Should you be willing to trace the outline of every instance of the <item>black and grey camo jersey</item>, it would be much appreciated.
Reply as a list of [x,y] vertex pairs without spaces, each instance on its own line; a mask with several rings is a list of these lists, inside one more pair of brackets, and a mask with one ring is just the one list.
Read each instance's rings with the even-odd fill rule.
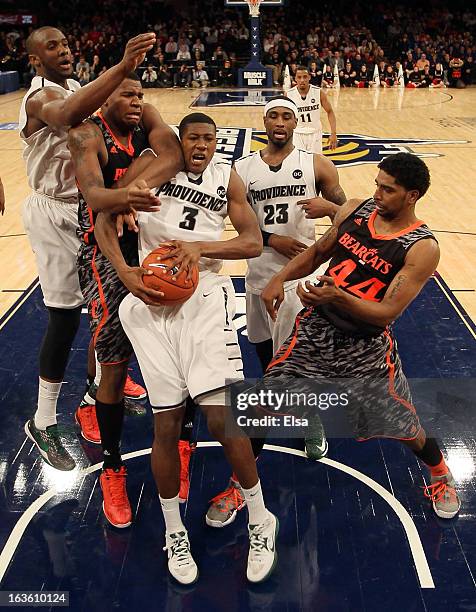
[[[150,146],[144,128],[139,125],[130,133],[127,147],[120,143],[100,113],[89,119],[99,127],[103,136],[108,156],[108,161],[102,169],[105,187],[110,189],[119,178],[123,176],[135,158],[139,157],[142,151]],[[78,184],[78,197],[79,201],[78,214],[79,225],[78,236],[86,244],[96,244],[94,234],[94,225],[97,214],[88,205],[84,198]],[[137,246],[137,234],[124,227],[124,233],[120,240],[121,245],[127,242],[134,242]]]
[[[373,199],[367,199],[339,225],[337,241],[338,247],[329,264],[326,275],[333,277],[336,285],[348,293],[361,299],[380,302],[383,298],[388,287],[399,271],[404,265],[406,256],[410,248],[417,242],[423,239],[436,239],[422,220],[394,234],[388,235],[377,235],[374,226],[374,221],[377,214],[376,205]],[[362,336],[375,335],[382,332],[381,328],[353,318],[352,316],[331,304],[325,304],[318,307],[319,312],[338,328],[353,335]]]

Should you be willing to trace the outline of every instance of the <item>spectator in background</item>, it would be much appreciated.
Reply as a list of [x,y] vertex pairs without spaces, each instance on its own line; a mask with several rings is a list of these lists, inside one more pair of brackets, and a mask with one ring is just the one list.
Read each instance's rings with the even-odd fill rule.
[[382,87],[390,88],[398,85],[398,79],[395,70],[392,65],[388,64],[385,69],[383,78],[380,83]]
[[158,69],[157,80],[157,86],[161,88],[167,88],[172,86],[173,81],[171,72],[165,64],[161,64]]
[[430,63],[428,59],[427,58],[425,53],[422,53],[420,57],[417,61],[416,63],[421,74],[422,73],[423,73],[426,67],[430,68]]
[[230,60],[226,60],[223,67],[218,69],[217,78],[217,85],[220,87],[231,87],[234,83],[234,78]]
[[173,79],[174,87],[189,87],[192,79],[191,71],[185,63],[181,64],[179,69],[174,75]]
[[275,46],[270,46],[267,52],[263,53],[262,62],[265,67],[272,70],[272,76],[273,84],[278,86],[281,72],[281,67],[278,60],[278,53],[275,54]]
[[106,67],[100,60],[99,56],[96,53],[93,57],[93,59],[92,63],[90,67],[90,81],[94,80],[96,78],[104,72],[106,71]]
[[429,64],[425,66],[423,73],[420,72],[420,88],[429,88],[432,83],[433,79],[433,76],[430,71],[430,66]]
[[192,76],[192,87],[207,87],[209,83],[209,78],[207,73],[204,69],[203,63],[197,63],[196,67],[193,71]]
[[367,66],[364,62],[360,68],[357,74],[355,83],[358,88],[368,88],[370,85],[371,77],[368,73]]
[[465,85],[470,85],[476,83],[476,67],[471,54],[466,59],[462,69],[462,79]]
[[176,60],[181,61],[191,61],[191,55],[188,47],[186,44],[182,43],[179,47],[179,49],[176,56]]
[[90,65],[86,60],[84,55],[80,55],[79,61],[76,65],[76,69],[75,72],[81,86],[88,84],[90,80]]
[[166,44],[164,50],[165,55],[167,59],[175,59],[178,52],[178,47],[176,42],[175,41],[173,36],[169,36],[168,42]]
[[198,50],[202,57],[205,53],[205,47],[200,38],[197,38],[195,41],[194,45],[192,46],[192,50],[194,53]]
[[351,87],[355,86],[355,82],[357,74],[351,63],[350,59],[347,59],[345,65],[344,69],[340,78],[340,82],[341,86],[346,87]]
[[320,70],[316,61],[311,61],[310,66],[309,64],[310,84],[313,85],[318,86],[320,87],[322,79],[322,67]]
[[429,86],[431,88],[445,88],[446,86],[444,83],[444,71],[443,66],[441,62],[437,62],[435,66],[432,82]]
[[229,59],[228,54],[223,49],[221,46],[217,46],[212,56],[212,62],[218,65],[219,66],[223,66],[225,61]]
[[152,64],[149,64],[144,71],[142,75],[142,81],[145,88],[155,87],[158,77],[157,73]]
[[333,88],[334,86],[334,74],[329,64],[326,64],[325,70],[323,74],[321,85],[321,87],[326,88]]

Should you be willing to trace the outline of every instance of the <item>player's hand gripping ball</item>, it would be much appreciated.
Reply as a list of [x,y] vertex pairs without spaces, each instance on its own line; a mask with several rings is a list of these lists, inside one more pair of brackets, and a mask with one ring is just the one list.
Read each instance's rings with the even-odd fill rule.
[[[143,282],[148,287],[163,293],[164,297],[160,299],[159,305],[173,306],[181,304],[191,297],[197,287],[199,278],[199,273],[198,266],[194,265],[192,269],[191,278],[187,280],[187,268],[180,270],[173,265],[174,259],[167,256],[171,247],[157,247],[143,260],[142,267],[153,272],[153,274],[147,275],[143,275]],[[171,265],[173,266],[170,270],[166,269]]]

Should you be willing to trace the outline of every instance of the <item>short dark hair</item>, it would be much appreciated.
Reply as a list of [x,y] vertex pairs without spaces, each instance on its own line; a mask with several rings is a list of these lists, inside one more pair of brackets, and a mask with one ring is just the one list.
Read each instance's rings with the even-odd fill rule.
[[216,131],[216,125],[213,119],[209,116],[203,113],[199,112],[195,112],[185,116],[181,121],[179,125],[179,135],[181,139],[186,127],[190,124],[195,123],[203,123],[213,125]]
[[305,72],[309,73],[308,67],[301,64],[297,66],[296,71],[300,70],[301,71],[307,71]]
[[378,165],[379,168],[394,178],[396,183],[404,187],[407,191],[416,190],[419,192],[419,198],[423,196],[427,191],[430,185],[430,175],[428,167],[422,159],[415,155],[410,153],[398,153],[394,155],[390,155],[382,160]]
[[135,71],[130,71],[125,77],[125,79],[128,79],[136,81],[141,82],[141,80],[139,76]]

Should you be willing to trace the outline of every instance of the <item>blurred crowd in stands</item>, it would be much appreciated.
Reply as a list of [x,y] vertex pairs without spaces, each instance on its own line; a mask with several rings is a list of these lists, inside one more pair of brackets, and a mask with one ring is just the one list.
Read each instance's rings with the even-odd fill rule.
[[[421,7],[417,1],[397,0],[397,4],[381,3],[373,10],[371,4],[358,0],[352,3],[335,0],[307,6],[307,2],[297,2],[280,7],[261,7],[262,64],[272,69],[274,85],[282,84],[286,65],[292,78],[298,65],[309,66],[313,84],[332,87],[338,78],[342,87],[366,87],[373,82],[374,71],[377,64],[381,86],[392,87],[398,83],[398,72],[401,65],[406,87],[463,87],[476,83],[475,59],[476,13],[474,5],[457,0],[450,4],[439,0],[429,0]],[[132,3],[126,0],[73,0],[65,4],[52,0],[39,16],[38,25],[57,25],[67,34],[74,58],[75,76],[82,84],[86,84],[120,59],[126,40],[136,33],[153,29],[157,35],[157,44],[139,70],[145,87],[231,87],[237,83],[237,68],[246,64],[250,54],[248,8],[224,7],[224,0],[205,0],[201,3],[175,1],[169,4],[155,0]],[[31,29],[3,25],[0,34],[0,70],[18,70],[23,85],[27,86],[33,75],[25,49],[25,41]]]

